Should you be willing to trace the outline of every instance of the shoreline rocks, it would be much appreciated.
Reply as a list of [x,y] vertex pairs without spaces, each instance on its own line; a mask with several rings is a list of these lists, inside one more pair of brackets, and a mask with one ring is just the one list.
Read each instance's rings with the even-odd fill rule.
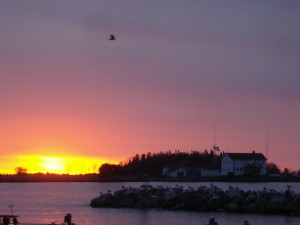
[[164,186],[153,187],[150,185],[143,185],[139,188],[125,187],[113,193],[105,193],[91,200],[90,206],[93,207],[132,208],[157,208],[171,210],[202,211],[215,211],[224,212],[247,213],[279,214],[292,215],[300,215],[300,195],[295,193],[289,188],[284,192],[278,192],[274,190],[265,189],[257,191],[244,191],[238,188],[230,187],[225,191],[213,185],[209,187],[201,186],[197,189],[189,188],[185,190],[181,186],[171,187],[162,187]]

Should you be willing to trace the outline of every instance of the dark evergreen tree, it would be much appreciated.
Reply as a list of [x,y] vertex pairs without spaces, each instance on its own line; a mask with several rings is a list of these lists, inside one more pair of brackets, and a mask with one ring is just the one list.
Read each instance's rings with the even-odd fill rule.
[[268,172],[270,174],[280,174],[281,172],[280,168],[274,163],[270,162],[272,163],[267,164]]

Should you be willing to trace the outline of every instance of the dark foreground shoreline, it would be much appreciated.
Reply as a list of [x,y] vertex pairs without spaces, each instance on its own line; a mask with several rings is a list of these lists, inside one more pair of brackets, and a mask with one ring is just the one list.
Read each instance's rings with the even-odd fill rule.
[[205,212],[213,211],[218,212],[243,213],[277,214],[295,216],[300,216],[300,194],[296,193],[288,187],[286,191],[281,192],[271,189],[264,189],[260,191],[247,191],[247,192],[235,187],[229,186],[228,190],[225,191],[212,184],[210,187],[201,186],[195,189],[193,188],[184,189],[179,184],[175,187],[166,187],[161,185],[153,188],[151,185],[142,185],[141,187],[137,188],[123,186],[121,190],[118,190],[113,193],[109,192],[103,194],[91,200],[90,207],[111,208],[136,208],[140,209],[155,208],[169,210],[200,211]]
[[104,177],[97,174],[71,175],[67,174],[57,175],[59,174],[22,174],[18,175],[0,175],[0,183],[3,182],[300,182],[300,176],[271,176],[252,177],[246,176],[239,176],[231,177],[223,176],[203,177],[196,179],[181,178],[181,179],[176,178],[158,177],[132,176],[108,176]]

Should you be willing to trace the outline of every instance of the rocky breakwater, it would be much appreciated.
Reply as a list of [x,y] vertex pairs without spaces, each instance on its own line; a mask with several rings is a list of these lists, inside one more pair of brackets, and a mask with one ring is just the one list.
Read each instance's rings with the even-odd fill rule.
[[113,193],[105,193],[91,200],[90,207],[111,207],[118,208],[122,207],[137,208],[158,208],[172,210],[205,211],[217,211],[226,212],[249,213],[280,214],[296,215],[300,215],[300,195],[296,194],[289,186],[285,192],[278,192],[274,190],[265,189],[257,191],[244,191],[238,188],[230,187],[225,191],[213,185],[209,187],[201,186],[196,189],[191,188],[185,189],[179,186],[173,187],[162,187],[164,186],[153,187],[150,185],[143,185],[139,188],[125,187]]

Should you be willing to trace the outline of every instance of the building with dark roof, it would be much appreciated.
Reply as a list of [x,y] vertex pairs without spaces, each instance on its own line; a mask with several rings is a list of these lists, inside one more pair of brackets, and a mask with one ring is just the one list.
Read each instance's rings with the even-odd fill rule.
[[216,176],[220,175],[219,171],[219,167],[214,165],[200,165],[196,163],[192,162],[184,161],[182,161],[176,164],[170,165],[169,165],[163,168],[163,175],[166,176],[176,178],[199,178],[205,176]]
[[254,151],[251,153],[225,153],[222,158],[221,167],[221,175],[226,175],[230,174],[235,175],[245,175],[253,173],[253,174],[260,175],[265,175],[267,172],[267,160],[263,154],[261,153],[255,153]]

